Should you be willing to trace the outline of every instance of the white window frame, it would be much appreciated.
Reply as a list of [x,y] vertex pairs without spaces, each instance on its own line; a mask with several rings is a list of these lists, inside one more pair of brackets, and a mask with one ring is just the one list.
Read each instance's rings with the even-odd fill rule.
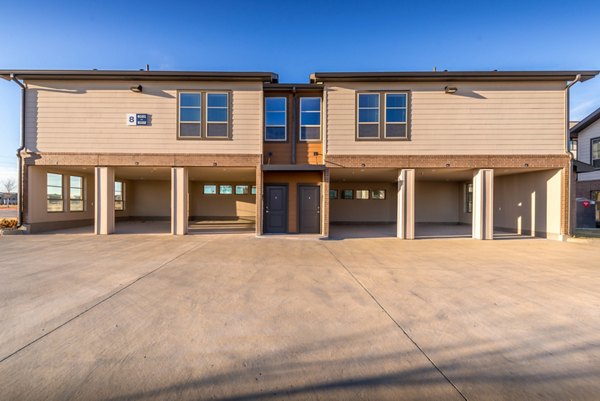
[[[384,123],[383,121],[384,137],[386,139],[406,139],[408,136],[408,93],[404,92],[384,92],[384,100],[383,115]],[[406,107],[390,107],[390,109],[395,110],[400,110],[404,109],[406,114],[405,122],[389,122],[389,124],[401,125],[405,125],[405,135],[401,137],[387,137],[387,109],[388,111],[387,101],[389,95],[404,95]]]
[[[203,99],[202,92],[194,91],[178,91],[178,113],[177,130],[178,138],[183,139],[201,139],[203,130],[203,122],[202,115]],[[181,108],[192,109],[199,109],[200,113],[200,121],[196,122],[186,121],[181,121]],[[198,136],[180,136],[181,124],[200,124],[200,132]],[[181,94],[191,94],[198,95],[200,102],[198,107],[194,106],[181,106]]]
[[[264,126],[264,142],[287,142],[288,138],[287,124],[288,120],[287,110],[288,108],[288,98],[284,96],[270,96],[263,98],[265,99],[264,106],[264,117],[265,121]],[[267,125],[267,108],[266,104],[268,99],[284,99],[284,109],[283,111],[284,115],[284,125]],[[267,128],[270,127],[279,128],[284,127],[284,139],[267,139]],[[281,111],[276,111],[279,113]]]
[[[322,97],[300,97],[299,112],[299,142],[322,142]],[[319,125],[310,124],[312,125],[302,124],[302,104],[305,99],[319,99],[319,111],[304,111],[304,113],[319,113]],[[319,139],[302,139],[302,128],[305,127],[310,128],[319,127]]]
[[[205,101],[206,105],[205,110],[205,124],[204,135],[200,134],[205,139],[228,139],[230,136],[230,96],[229,92],[221,91],[211,91],[205,93]],[[225,109],[227,117],[225,122],[221,121],[215,121],[213,122],[209,121],[208,114],[209,109]],[[208,124],[226,124],[226,132],[225,136],[208,136]],[[226,95],[226,107],[220,106],[209,106],[208,99],[209,95]],[[202,108],[201,113],[202,115]]]
[[[381,92],[357,92],[356,103],[356,139],[361,140],[381,140],[380,134],[381,114]],[[377,117],[377,122],[360,122],[360,109],[374,109],[374,107],[360,107],[360,95],[377,95],[378,100],[378,104],[377,109],[378,110]],[[363,125],[377,125],[377,137],[360,137],[360,128],[361,123]]]

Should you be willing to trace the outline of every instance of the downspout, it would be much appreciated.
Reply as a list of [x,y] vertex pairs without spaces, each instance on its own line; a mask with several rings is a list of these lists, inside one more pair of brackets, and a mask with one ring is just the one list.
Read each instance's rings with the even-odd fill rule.
[[569,145],[570,139],[570,98],[569,89],[575,84],[581,80],[581,74],[577,74],[575,79],[565,87],[565,131],[566,129],[565,148],[566,152],[569,156],[570,162],[569,160],[568,178],[567,176],[568,184],[568,196],[567,203],[568,207],[567,220],[567,234],[568,236],[572,234],[571,229],[572,211],[571,209],[573,206],[571,201],[573,188],[572,187],[573,169],[572,165],[573,155],[571,152]]
[[290,130],[291,134],[291,151],[292,155],[291,160],[291,164],[296,164],[296,147],[297,133],[298,135],[297,128],[299,125],[299,121],[297,121],[296,112],[297,105],[296,90],[295,85],[292,89],[292,110],[291,114],[292,120],[292,126]]
[[23,172],[23,159],[21,153],[25,148],[25,121],[26,99],[26,87],[24,83],[18,80],[14,74],[11,74],[11,80],[15,82],[21,89],[21,111],[20,134],[20,146],[17,150],[18,166],[18,188],[17,201],[18,207],[17,220],[18,218],[17,228],[21,227],[23,223]]

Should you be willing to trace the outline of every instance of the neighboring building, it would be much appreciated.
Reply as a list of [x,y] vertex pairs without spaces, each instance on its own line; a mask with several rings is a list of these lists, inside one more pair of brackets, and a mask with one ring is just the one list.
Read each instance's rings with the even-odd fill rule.
[[600,108],[595,111],[572,127],[570,131],[571,140],[576,150],[574,156],[578,161],[589,165],[588,171],[577,174],[576,195],[577,198],[585,198],[589,200],[595,201],[596,215],[596,225],[600,228]]
[[280,84],[275,73],[124,71],[93,71],[0,71],[0,76],[24,85],[24,125],[22,221],[32,232],[94,224],[96,234],[113,233],[116,221],[170,219],[172,234],[187,234],[190,220],[194,227],[230,221],[252,225],[257,233],[318,233],[327,238],[331,225],[369,225],[371,231],[387,230],[395,225],[398,238],[410,239],[423,233],[441,236],[469,228],[473,238],[492,239],[495,230],[560,239],[569,234],[569,208],[571,165],[567,145],[567,84],[576,80],[584,81],[598,74],[594,71],[334,73],[313,73],[310,84]]
[[10,205],[16,205],[17,203],[17,194],[15,193],[0,192],[0,205],[5,205],[3,206]]

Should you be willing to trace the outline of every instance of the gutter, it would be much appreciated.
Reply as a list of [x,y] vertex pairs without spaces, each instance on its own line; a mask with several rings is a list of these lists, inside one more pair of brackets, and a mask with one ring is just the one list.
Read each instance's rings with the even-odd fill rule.
[[570,133],[570,98],[569,89],[576,83],[581,81],[582,76],[581,74],[577,74],[574,80],[567,84],[565,88],[565,148],[570,160],[568,172],[568,198],[567,202],[568,206],[567,221],[567,236],[571,235],[572,213],[572,195],[573,187],[572,189],[573,165],[574,156],[569,147]]
[[296,130],[299,125],[299,121],[300,120],[296,121],[298,117],[296,112],[297,106],[297,91],[295,86],[293,86],[292,91],[292,104],[291,117],[293,125],[290,130],[291,152],[291,164],[296,164],[296,140],[298,133]]
[[20,134],[20,146],[17,150],[16,154],[18,159],[18,187],[17,202],[18,206],[17,221],[17,228],[21,227],[23,223],[23,172],[23,159],[21,153],[25,148],[25,121],[26,99],[26,85],[17,79],[16,75],[11,74],[9,79],[15,82],[21,89],[21,111]]

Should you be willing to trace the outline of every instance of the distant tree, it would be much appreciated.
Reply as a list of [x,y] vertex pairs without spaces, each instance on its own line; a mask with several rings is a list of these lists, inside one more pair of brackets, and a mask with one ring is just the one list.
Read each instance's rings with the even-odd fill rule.
[[16,187],[16,182],[14,179],[10,178],[7,178],[2,181],[2,186],[5,192],[10,193],[12,193]]

